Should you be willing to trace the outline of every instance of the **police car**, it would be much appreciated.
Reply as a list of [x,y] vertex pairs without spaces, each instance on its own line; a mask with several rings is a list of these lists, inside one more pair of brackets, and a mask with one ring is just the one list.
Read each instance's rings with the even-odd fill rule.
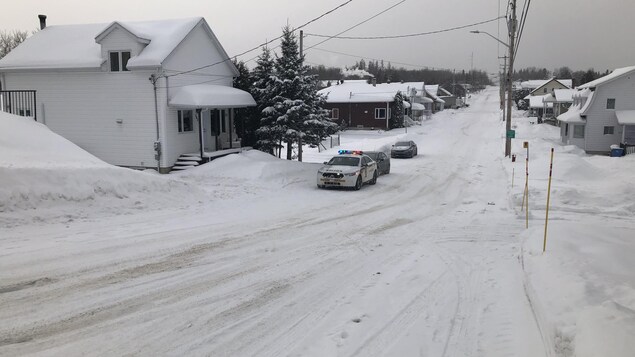
[[349,187],[358,190],[366,183],[375,184],[378,176],[377,163],[361,151],[340,150],[339,155],[335,156],[328,162],[324,162],[325,166],[321,167],[317,173],[317,184],[318,188],[335,187]]

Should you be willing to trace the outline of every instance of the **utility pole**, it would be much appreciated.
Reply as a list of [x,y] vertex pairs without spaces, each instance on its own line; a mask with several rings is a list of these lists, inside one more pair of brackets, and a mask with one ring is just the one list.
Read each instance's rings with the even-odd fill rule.
[[502,57],[497,57],[500,59],[504,59],[503,70],[502,74],[500,76],[499,74],[500,84],[500,107],[503,112],[503,120],[505,120],[505,104],[506,106],[505,97],[506,88],[505,86],[505,82],[507,75],[507,60],[508,56],[506,55]]
[[508,95],[507,102],[506,138],[505,147],[505,157],[511,157],[511,140],[510,133],[511,129],[512,107],[512,80],[514,61],[515,37],[517,24],[516,9],[516,4],[517,0],[511,0],[510,4],[512,16],[511,21],[508,25],[510,42],[509,40],[509,64],[507,74]]
[[[299,131],[298,140],[298,161],[302,163],[302,156],[303,150],[302,145],[302,131]],[[301,66],[303,66],[304,59],[303,56],[303,30],[300,30],[299,47],[299,51],[301,62]]]

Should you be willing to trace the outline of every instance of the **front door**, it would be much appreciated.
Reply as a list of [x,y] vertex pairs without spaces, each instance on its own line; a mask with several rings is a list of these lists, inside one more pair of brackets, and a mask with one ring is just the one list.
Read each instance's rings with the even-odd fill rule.
[[635,145],[635,125],[625,125],[624,128],[624,143],[630,145]]

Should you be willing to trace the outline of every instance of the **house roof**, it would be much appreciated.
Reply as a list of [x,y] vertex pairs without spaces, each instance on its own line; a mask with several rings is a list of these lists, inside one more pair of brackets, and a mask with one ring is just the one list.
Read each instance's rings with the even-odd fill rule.
[[394,97],[396,92],[389,91],[385,88],[377,87],[369,84],[364,81],[345,81],[344,83],[331,86],[321,90],[318,93],[326,96],[327,103],[362,103],[369,102],[373,103],[380,102],[394,102]]
[[635,125],[635,110],[617,110],[619,111],[615,111],[616,117],[617,115],[617,120],[620,125]]
[[[531,96],[529,97],[530,103],[530,108],[543,108],[544,106],[543,99],[549,98],[550,94],[546,94],[548,95],[540,96]],[[553,103],[547,102],[547,107],[549,108],[553,107]]]
[[549,78],[551,79],[543,80],[532,80],[524,81],[520,83],[521,88],[526,89],[534,90],[540,87],[541,87],[549,82],[554,79],[559,82],[565,86],[569,88],[572,88],[572,79],[561,79]]
[[573,94],[577,91],[573,89],[556,89],[554,90],[555,98],[556,102],[561,102],[559,103],[566,102],[564,103],[573,102]]
[[572,86],[572,80],[560,80],[553,78],[550,79],[545,81],[544,82],[544,83],[534,89],[529,93],[532,94],[552,82],[555,82],[561,85],[566,88],[571,88]]
[[568,123],[585,123],[585,119],[581,116],[581,112],[579,107],[578,106],[574,106],[568,109],[568,111],[560,115],[556,118],[560,121]]
[[138,56],[132,57],[128,63],[128,68],[151,67],[160,66],[163,62],[181,42],[203,18],[195,18],[149,21],[118,21],[107,24],[61,25],[49,26],[30,37],[6,56],[0,60],[0,69],[74,69],[99,68],[105,60],[102,56],[99,43],[113,28],[120,27],[136,37],[138,41],[147,45]]
[[629,67],[625,67],[616,69],[610,74],[597,79],[579,86],[577,88],[583,89],[587,88],[590,89],[595,87],[606,83],[616,79],[624,75],[635,71],[635,66],[631,66]]
[[207,84],[197,84],[180,87],[176,89],[169,100],[169,105],[173,107],[198,109],[199,108],[235,108],[255,106],[256,104],[253,98],[249,93],[233,87]]

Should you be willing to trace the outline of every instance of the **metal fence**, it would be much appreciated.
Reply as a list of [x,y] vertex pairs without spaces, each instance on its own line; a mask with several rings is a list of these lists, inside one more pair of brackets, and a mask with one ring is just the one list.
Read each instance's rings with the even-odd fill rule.
[[340,146],[340,136],[339,134],[337,135],[332,135],[321,142],[318,146],[318,150],[319,152],[335,147]]
[[31,117],[35,120],[37,120],[36,95],[36,90],[0,90],[0,111],[2,111],[20,116]]

